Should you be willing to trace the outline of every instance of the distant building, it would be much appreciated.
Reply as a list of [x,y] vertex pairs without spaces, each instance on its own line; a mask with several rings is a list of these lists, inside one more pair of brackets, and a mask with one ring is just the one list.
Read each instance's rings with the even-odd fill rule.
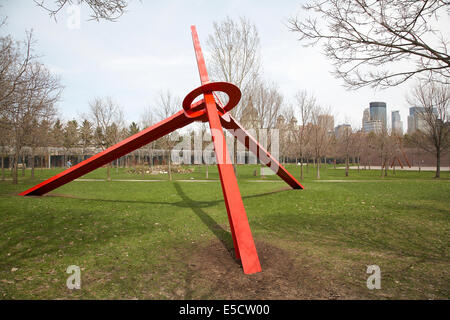
[[415,122],[414,116],[408,115],[407,120],[407,133],[410,135],[416,131],[415,126],[414,120]]
[[387,120],[386,107],[386,103],[384,102],[370,102],[369,107],[370,105],[370,120],[378,120],[382,122],[383,129],[387,127]]
[[364,122],[370,121],[370,112],[369,108],[365,108],[367,109],[364,109],[362,123],[362,127],[364,127]]
[[383,125],[381,120],[370,120],[365,122],[364,123],[363,128],[363,132],[367,133],[372,132],[377,133],[381,133],[383,129]]
[[392,125],[392,132],[395,133],[402,135],[403,133],[403,123],[401,120],[400,114],[399,111],[392,111],[391,117]]
[[[412,134],[416,131],[419,130],[423,131],[427,129],[427,124],[425,120],[421,118],[421,114],[425,112],[425,108],[421,107],[412,107],[410,108],[409,109],[409,115],[407,119],[408,123],[407,132],[408,134]],[[432,112],[436,115],[436,120],[438,117],[438,113],[436,108],[433,108]]]
[[370,102],[369,108],[364,109],[362,121],[362,128],[363,132],[367,133],[371,132],[380,133],[382,132],[383,128],[386,128],[386,102]]
[[345,135],[346,131],[349,131],[351,133],[352,130],[351,125],[347,124],[343,124],[335,127],[334,131],[335,133],[336,139],[340,139],[341,137]]
[[334,117],[331,115],[319,115],[318,118],[318,125],[321,127],[326,128],[328,134],[333,134],[334,130]]

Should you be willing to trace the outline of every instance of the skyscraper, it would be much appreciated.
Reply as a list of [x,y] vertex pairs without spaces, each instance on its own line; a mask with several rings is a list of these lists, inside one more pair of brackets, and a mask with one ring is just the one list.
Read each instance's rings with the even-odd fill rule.
[[362,126],[363,127],[364,127],[364,123],[370,121],[370,113],[369,108],[365,108],[363,113]]
[[383,128],[386,128],[387,123],[386,108],[386,103],[384,102],[370,102],[370,120],[380,120],[382,123]]
[[[423,113],[425,113],[426,108],[420,107],[413,107],[409,108],[410,114],[408,117],[408,124],[407,133],[410,134],[414,133],[417,129],[423,131],[427,129],[427,124],[425,120],[423,118]],[[437,120],[438,118],[438,112],[436,108],[432,108],[432,112],[436,117]]]
[[392,111],[391,117],[392,123],[392,132],[394,133],[401,134],[399,135],[403,134],[403,123],[401,120],[400,114],[399,111]]

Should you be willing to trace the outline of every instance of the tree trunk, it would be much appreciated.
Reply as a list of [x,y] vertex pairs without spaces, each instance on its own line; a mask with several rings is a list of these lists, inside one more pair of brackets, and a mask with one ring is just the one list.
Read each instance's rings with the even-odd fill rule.
[[22,167],[21,174],[23,178],[25,175],[25,156],[26,155],[22,154]]
[[317,170],[317,174],[316,178],[319,179],[320,179],[320,162],[318,157],[316,160]]
[[436,173],[435,178],[440,178],[440,165],[441,153],[439,149],[436,153]]
[[301,163],[300,166],[301,166],[300,171],[300,180],[303,180],[303,158],[301,158],[300,163]]
[[1,180],[4,181],[5,179],[5,174],[4,161],[4,157],[2,154],[1,161],[1,172],[2,170],[1,176]]
[[207,164],[206,166],[206,179],[210,178],[209,177],[209,168],[208,170],[209,166]]
[[18,166],[19,152],[17,151],[16,150],[13,162],[13,168],[12,166],[13,173],[12,171],[13,177],[13,184],[18,184]]
[[168,164],[168,170],[169,180],[172,181],[171,165],[171,158],[170,154],[171,152],[169,149]]
[[32,149],[31,156],[31,178],[34,178],[34,176],[35,170],[34,172],[35,166],[35,154],[34,149]]
[[386,157],[384,166],[385,170],[385,176],[388,176],[389,164],[388,160]]
[[111,164],[109,162],[107,165],[107,181],[111,181],[110,168]]
[[153,164],[153,158],[152,153],[149,148],[148,151],[149,162],[148,165],[149,163],[149,168],[152,168]]
[[381,159],[380,163],[381,167],[381,177],[384,177],[384,166],[383,155],[381,155]]
[[346,163],[345,172],[345,176],[348,177],[349,173],[349,157],[350,156],[346,155]]

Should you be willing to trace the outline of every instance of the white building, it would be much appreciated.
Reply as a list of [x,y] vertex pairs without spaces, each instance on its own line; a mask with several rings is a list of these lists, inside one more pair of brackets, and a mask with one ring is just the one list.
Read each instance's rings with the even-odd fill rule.
[[382,131],[383,124],[381,120],[368,120],[370,121],[365,121],[363,124],[363,131],[366,133],[372,132],[377,133],[381,133]]

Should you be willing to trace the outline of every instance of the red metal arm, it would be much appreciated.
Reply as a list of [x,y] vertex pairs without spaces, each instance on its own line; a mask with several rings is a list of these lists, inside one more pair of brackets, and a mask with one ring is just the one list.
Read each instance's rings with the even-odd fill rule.
[[[204,99],[206,106],[206,111],[212,135],[220,178],[234,244],[235,247],[236,257],[241,259],[244,273],[248,274],[260,272],[261,268],[256,249],[241,196],[234,171],[226,146],[226,142],[212,91],[204,92]],[[191,26],[192,35],[197,61],[201,81],[203,86],[208,83],[209,79],[195,26]]]
[[128,138],[105,150],[74,166],[19,194],[23,196],[34,195],[42,195],[51,191],[67,183],[116,159],[157,139],[194,121],[194,119],[186,117],[183,109],[170,117]]
[[282,179],[294,189],[305,189],[282,165],[264,148],[259,144],[257,140],[252,137],[230,114],[225,114],[221,119],[222,126],[230,131],[235,137],[239,141],[249,150],[255,154],[261,161],[269,167]]

